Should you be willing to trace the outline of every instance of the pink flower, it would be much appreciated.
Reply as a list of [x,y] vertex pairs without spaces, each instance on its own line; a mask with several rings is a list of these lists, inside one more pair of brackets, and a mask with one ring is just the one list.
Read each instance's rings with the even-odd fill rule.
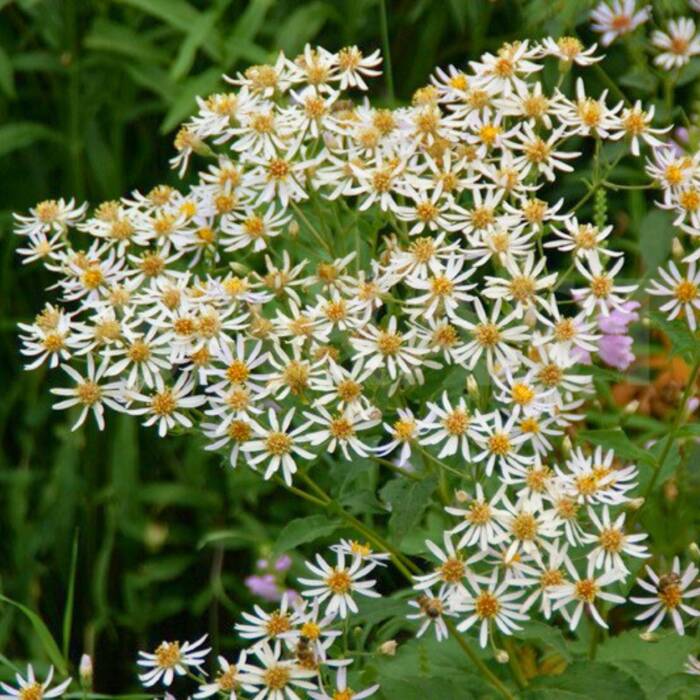
[[608,365],[622,371],[628,368],[636,358],[631,349],[634,340],[629,335],[603,335],[599,341],[598,348],[598,353],[601,359]]
[[635,359],[632,349],[633,338],[627,334],[629,324],[639,319],[639,314],[635,311],[641,305],[637,302],[631,301],[625,303],[621,309],[616,309],[606,316],[600,315],[597,319],[598,328],[603,334],[598,343],[598,353],[601,359],[608,365],[622,371],[628,368]]
[[277,581],[272,574],[266,574],[261,576],[255,575],[251,575],[245,579],[245,584],[252,593],[268,601],[280,601],[282,594]]
[[597,319],[597,324],[600,331],[606,335],[622,335],[627,333],[627,328],[630,323],[639,320],[639,314],[635,312],[640,305],[638,302],[630,301],[622,305],[622,308],[612,310],[608,316],[599,315]]

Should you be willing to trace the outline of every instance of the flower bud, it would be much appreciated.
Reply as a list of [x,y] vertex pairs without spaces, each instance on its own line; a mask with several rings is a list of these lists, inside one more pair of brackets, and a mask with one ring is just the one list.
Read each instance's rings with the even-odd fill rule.
[[632,414],[636,413],[638,409],[640,404],[638,400],[633,400],[626,405],[624,409],[624,413],[628,414]]
[[474,375],[470,375],[467,377],[466,384],[467,390],[469,397],[473,400],[479,400],[480,396],[480,392],[478,384]]
[[509,659],[510,659],[509,655],[507,651],[503,649],[496,649],[495,652],[495,659],[498,663],[503,664],[508,663]]
[[658,640],[658,636],[652,632],[646,631],[639,634],[639,638],[643,641],[648,642],[653,642]]
[[691,558],[695,561],[700,561],[700,548],[696,542],[693,542],[688,546],[688,550]]
[[534,328],[537,322],[537,316],[535,311],[533,307],[529,307],[525,313],[523,319],[525,324],[530,328]]
[[396,652],[397,646],[397,642],[393,639],[387,641],[380,645],[379,652],[384,655],[390,656],[394,656]]
[[296,220],[292,220],[288,226],[288,232],[291,238],[295,238],[299,235],[300,227]]
[[455,491],[455,498],[457,502],[461,503],[465,503],[470,499],[469,494],[465,491],[460,489]]
[[630,510],[638,510],[644,504],[645,500],[643,497],[638,497],[630,500],[627,504],[627,508]]
[[562,441],[561,448],[562,446],[562,451],[565,457],[567,457],[571,454],[572,448],[572,443],[571,439],[569,435],[565,435]]
[[685,254],[683,246],[679,238],[675,236],[672,241],[671,248],[672,256],[676,259],[681,259]]
[[80,661],[79,668],[80,683],[83,689],[87,691],[92,690],[93,682],[93,666],[91,657],[87,654],[83,654]]

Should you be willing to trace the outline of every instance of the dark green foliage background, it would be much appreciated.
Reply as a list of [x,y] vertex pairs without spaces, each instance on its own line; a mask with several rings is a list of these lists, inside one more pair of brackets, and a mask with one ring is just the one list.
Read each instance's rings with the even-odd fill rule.
[[[216,647],[230,643],[230,628],[239,610],[252,602],[242,582],[261,551],[273,544],[285,522],[312,513],[275,486],[264,485],[244,468],[232,473],[191,438],[160,440],[129,417],[112,416],[103,435],[90,426],[71,434],[69,416],[52,412],[48,389],[57,379],[43,371],[22,373],[15,324],[30,319],[42,305],[47,277],[37,269],[19,267],[11,227],[11,212],[24,210],[43,198],[65,196],[97,202],[176,178],[167,169],[176,125],[193,110],[194,98],[224,87],[219,75],[272,59],[279,47],[292,56],[309,40],[333,49],[355,42],[367,52],[381,46],[379,3],[375,0],[253,0],[249,2],[230,0],[0,0],[0,437],[0,592],[38,611],[60,640],[73,544],[78,537],[75,610],[69,657],[75,664],[84,650],[95,654],[97,689],[109,693],[135,687],[134,654],[170,635],[181,637],[209,631]],[[394,0],[387,5],[397,97],[407,99],[437,65],[462,64],[510,39],[570,32],[591,6],[582,0]],[[0,607],[0,653],[12,659],[45,659],[39,639],[21,614],[7,606]],[[637,225],[645,213],[644,202],[629,201],[637,210]],[[374,90],[386,101],[385,83],[380,80]],[[358,510],[366,511],[371,503],[368,490],[366,501],[358,500]],[[669,528],[669,551],[680,536]]]

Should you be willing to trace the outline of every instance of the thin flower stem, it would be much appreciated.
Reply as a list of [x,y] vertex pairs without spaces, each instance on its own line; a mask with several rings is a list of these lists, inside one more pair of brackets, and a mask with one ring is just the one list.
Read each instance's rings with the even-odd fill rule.
[[389,469],[396,474],[403,476],[415,481],[422,481],[422,477],[412,472],[397,466],[390,461],[380,457],[372,456],[372,460],[381,465]]
[[502,642],[504,647],[508,654],[509,660],[508,662],[514,679],[519,688],[522,689],[528,686],[528,682],[523,671],[516,652],[515,646],[511,640],[505,637],[502,637]]
[[395,102],[395,95],[393,75],[391,57],[386,0],[380,0],[380,28],[382,39],[385,67],[384,71],[388,96],[392,104]]
[[290,205],[297,215],[301,218],[303,222],[322,247],[326,250],[332,258],[332,251],[327,242],[314,226],[312,224],[297,204],[290,199]]
[[502,682],[486,665],[474,652],[463,637],[458,631],[451,620],[445,619],[446,625],[450,633],[464,652],[487,680],[500,692],[503,697],[509,700],[515,700],[515,697]]
[[627,106],[631,106],[631,102],[629,99],[616,83],[612,80],[605,70],[596,62],[593,66],[594,70],[611,91],[617,95],[621,99],[622,99]]
[[442,469],[451,473],[463,480],[468,478],[467,474],[463,473],[456,469],[448,465],[433,455],[420,445],[417,443],[417,450],[429,460]]
[[661,473],[677,435],[678,431],[682,426],[683,420],[686,416],[687,405],[693,391],[700,367],[700,357],[695,363],[692,369],[677,412],[675,416],[662,451],[656,463],[655,470],[643,495],[643,501],[640,507],[634,512],[630,518],[628,527],[630,527],[637,521],[644,506],[651,495]]

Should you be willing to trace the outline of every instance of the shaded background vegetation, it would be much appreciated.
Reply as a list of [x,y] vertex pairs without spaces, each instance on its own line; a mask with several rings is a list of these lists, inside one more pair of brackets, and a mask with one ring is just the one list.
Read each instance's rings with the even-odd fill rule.
[[[304,513],[304,506],[241,469],[233,473],[190,438],[159,440],[131,418],[112,416],[104,435],[89,426],[71,434],[69,416],[52,413],[46,372],[22,373],[14,324],[31,318],[41,306],[46,279],[36,268],[20,269],[14,254],[10,212],[23,210],[44,198],[66,196],[98,202],[176,178],[167,170],[175,129],[193,109],[194,98],[224,87],[220,76],[272,58],[278,48],[293,56],[309,41],[334,49],[354,42],[367,52],[381,46],[380,4],[375,0],[211,0],[0,0],[0,436],[0,592],[39,611],[52,630],[61,630],[73,544],[78,541],[75,612],[70,651],[74,662],[84,650],[96,654],[97,685],[102,692],[133,687],[135,650],[156,643],[155,633],[211,631],[215,644],[223,643],[238,610],[251,602],[242,580],[288,518]],[[433,66],[465,62],[514,38],[571,32],[591,6],[584,0],[396,0],[386,3],[397,98],[404,100],[426,80]],[[5,606],[0,608],[0,653],[12,658],[42,658],[40,642],[24,617]],[[387,100],[385,83],[380,80],[375,89]]]

